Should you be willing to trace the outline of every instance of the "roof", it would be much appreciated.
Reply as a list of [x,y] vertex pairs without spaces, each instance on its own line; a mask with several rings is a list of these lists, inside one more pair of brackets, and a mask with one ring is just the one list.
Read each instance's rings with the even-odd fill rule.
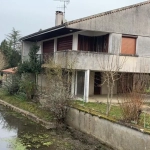
[[149,0],[147,1],[146,1],[132,5],[120,8],[105,12],[90,16],[82,18],[67,22],[61,25],[46,29],[47,30],[44,30],[37,32],[34,33],[21,38],[20,40],[34,41],[38,41],[46,39],[53,37],[59,36],[60,35],[69,34],[69,30],[71,29],[73,32],[80,31],[79,29],[74,29],[69,28],[69,25],[84,21],[99,17],[105,16],[107,15],[111,15],[109,14],[120,12],[125,10],[130,9],[144,5],[150,4],[150,0]]
[[104,16],[114,13],[120,12],[125,10],[130,9],[144,5],[150,4],[150,0],[149,0],[147,1],[146,1],[132,5],[131,5],[124,7],[116,9],[109,11],[108,11],[101,13],[86,17],[82,18],[67,22],[67,25],[69,25],[80,22],[88,20],[95,18]]
[[13,67],[15,68],[9,68],[1,71],[4,73],[6,73],[15,74],[17,70],[17,67]]

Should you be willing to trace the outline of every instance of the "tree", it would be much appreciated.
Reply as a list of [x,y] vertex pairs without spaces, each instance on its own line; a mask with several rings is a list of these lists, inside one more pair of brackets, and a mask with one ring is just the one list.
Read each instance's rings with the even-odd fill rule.
[[101,59],[98,60],[100,69],[101,70],[103,71],[102,78],[102,82],[101,86],[103,86],[105,83],[107,86],[107,91],[108,89],[107,96],[107,104],[106,115],[108,116],[111,109],[113,94],[113,92],[117,79],[118,81],[121,76],[121,74],[119,74],[120,69],[122,68],[126,60],[126,57],[125,56],[113,55],[103,54],[103,58],[102,56]]
[[[57,63],[52,57],[46,62],[47,65],[45,69],[45,73],[47,81],[47,84],[44,91],[42,91],[42,95],[46,96],[45,97],[46,102],[45,106],[53,113],[54,118],[56,118],[56,121],[59,122],[59,123],[64,121],[68,108],[69,101],[71,97],[71,84],[73,71],[72,67],[74,64],[74,62],[66,61],[65,64],[66,67],[63,68],[61,64]],[[59,59],[60,61],[60,58]]]
[[36,81],[36,75],[40,73],[41,69],[41,62],[39,56],[40,55],[37,55],[38,50],[39,52],[39,46],[37,44],[33,44],[30,49],[28,56],[29,56],[29,60],[24,61],[18,65],[18,73],[32,73]]
[[36,82],[37,76],[41,71],[41,62],[39,58],[39,54],[38,56],[37,53],[39,50],[39,46],[35,44],[33,44],[28,55],[29,55],[29,60],[25,61],[24,61],[18,65],[18,70],[16,71],[20,74],[22,74],[22,81],[20,83],[21,87],[21,91],[23,88],[23,90],[26,94],[28,99],[33,99],[34,96],[37,88]]
[[6,36],[9,46],[10,47],[14,50],[19,51],[21,50],[21,44],[19,40],[21,38],[20,33],[20,31],[16,30],[14,29],[16,28],[13,28],[11,33],[10,33]]
[[12,32],[7,35],[5,40],[3,40],[0,46],[1,51],[4,55],[7,61],[7,65],[9,65],[6,67],[16,67],[21,60],[21,56],[20,54],[21,48],[21,44],[19,40],[20,38],[20,32],[16,30],[13,28]]

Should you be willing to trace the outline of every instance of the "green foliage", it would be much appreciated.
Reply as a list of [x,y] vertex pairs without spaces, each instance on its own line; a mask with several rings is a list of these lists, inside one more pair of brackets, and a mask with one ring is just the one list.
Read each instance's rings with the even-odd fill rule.
[[19,90],[20,76],[16,74],[9,74],[7,77],[6,81],[3,83],[4,89],[11,95],[16,94]]
[[21,82],[20,80],[20,91],[24,92],[24,94],[25,92],[28,100],[32,99],[35,93],[36,89],[36,85],[34,81],[33,81],[29,75],[24,75],[22,78]]
[[31,103],[30,101],[30,103],[19,98],[17,94],[17,96],[15,95],[7,95],[9,94],[5,91],[1,89],[0,92],[0,99],[2,99],[7,102],[15,106],[30,112],[31,113],[33,113],[40,118],[45,120],[47,121],[51,121],[52,119],[52,115],[49,113],[50,112],[39,107],[39,104]]
[[38,50],[39,52],[39,45],[38,47],[35,43],[30,49],[29,56],[29,60],[22,62],[24,63],[19,64],[18,69],[18,73],[31,73],[36,74],[40,73],[41,69],[41,63],[38,55],[37,54]]
[[21,33],[13,28],[12,32],[8,34],[6,38],[8,39],[6,41],[6,39],[2,41],[2,42],[0,46],[1,51],[4,55],[7,61],[7,65],[9,65],[6,67],[16,67],[21,60],[21,54],[20,56],[21,47],[21,43],[19,42],[20,34],[18,33]]

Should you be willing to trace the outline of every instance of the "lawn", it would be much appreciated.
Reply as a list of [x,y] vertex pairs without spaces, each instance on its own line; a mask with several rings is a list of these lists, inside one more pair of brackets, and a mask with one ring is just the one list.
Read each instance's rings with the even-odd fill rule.
[[[103,103],[97,103],[91,102],[87,103],[80,101],[74,101],[73,103],[73,107],[84,110],[88,112],[95,112],[96,114],[103,115],[105,116],[106,114],[106,109],[107,105]],[[112,106],[109,117],[113,118],[117,120],[120,120],[121,118],[121,111],[120,107],[112,105]]]
[[32,101],[28,101],[22,98],[21,96],[17,95],[10,95],[5,91],[1,89],[0,90],[0,99],[4,101],[8,102],[8,103],[20,108],[34,114],[38,117],[45,120],[46,121],[50,121],[52,120],[52,116],[49,111],[41,108],[40,105],[41,104],[30,102]]

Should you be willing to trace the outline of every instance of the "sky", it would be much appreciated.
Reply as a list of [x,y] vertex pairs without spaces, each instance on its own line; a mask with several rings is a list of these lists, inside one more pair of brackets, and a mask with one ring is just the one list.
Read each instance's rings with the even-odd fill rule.
[[[15,29],[20,31],[22,37],[31,34],[40,30],[41,29],[46,29],[55,26],[55,11],[59,10],[64,11],[59,7],[63,7],[63,3],[58,0],[0,0],[0,43],[5,39],[7,34],[11,32],[14,26]],[[137,3],[145,1],[143,0],[70,0],[70,2],[67,6],[66,13],[66,20],[69,21],[80,18],[88,16],[107,11]]]

